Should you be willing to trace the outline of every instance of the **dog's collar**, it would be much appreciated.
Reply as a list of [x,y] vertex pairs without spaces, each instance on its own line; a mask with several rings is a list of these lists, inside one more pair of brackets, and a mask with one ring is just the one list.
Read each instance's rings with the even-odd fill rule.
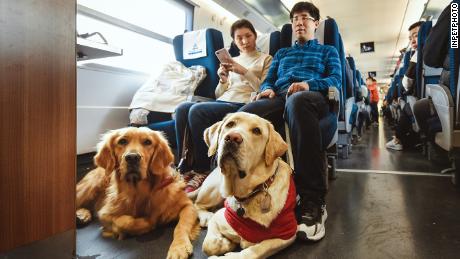
[[278,172],[280,162],[278,159],[278,163],[275,171],[274,174],[269,177],[266,181],[261,184],[258,185],[248,196],[244,197],[238,197],[234,195],[234,198],[240,203],[245,203],[250,199],[260,192],[263,191],[267,191],[271,184],[273,183],[276,176]]
[[174,182],[174,178],[172,176],[168,176],[162,180],[158,186],[157,189],[161,189],[165,187]]

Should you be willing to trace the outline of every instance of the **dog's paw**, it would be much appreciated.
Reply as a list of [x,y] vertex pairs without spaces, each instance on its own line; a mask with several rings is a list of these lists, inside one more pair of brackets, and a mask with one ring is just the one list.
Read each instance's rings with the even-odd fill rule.
[[76,223],[77,227],[81,227],[88,224],[91,220],[92,218],[91,213],[88,209],[82,208],[81,208],[76,211]]
[[223,256],[219,257],[221,258],[230,259],[244,259],[244,256],[239,252],[229,252],[227,253]]
[[246,259],[240,253],[236,252],[229,252],[222,256],[211,256],[207,258],[209,259]]
[[109,238],[121,240],[124,239],[124,234],[111,231],[103,230],[102,232],[102,236],[105,238]]
[[115,232],[121,232],[125,231],[131,227],[133,225],[134,219],[132,216],[126,215],[124,215],[117,218],[113,221],[113,229],[117,231]]
[[202,227],[207,227],[210,220],[214,214],[214,213],[207,211],[202,210],[198,211],[198,216],[201,228]]
[[189,239],[183,239],[185,240],[179,241],[174,240],[170,247],[168,252],[167,259],[187,259],[193,252],[193,247]]
[[218,255],[226,253],[229,251],[233,251],[236,247],[236,244],[231,242],[230,240],[222,236],[221,236],[209,239],[205,239],[203,243],[202,248],[202,249],[204,253],[210,256],[213,255]]

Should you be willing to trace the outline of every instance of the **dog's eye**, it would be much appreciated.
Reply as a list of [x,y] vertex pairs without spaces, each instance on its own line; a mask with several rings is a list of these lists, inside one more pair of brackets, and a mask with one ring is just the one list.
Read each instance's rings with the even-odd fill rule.
[[151,145],[152,143],[152,141],[148,139],[147,139],[142,143],[145,145]]
[[124,145],[128,144],[128,143],[127,139],[123,138],[119,140],[118,143],[120,145]]
[[252,131],[253,133],[257,135],[261,135],[262,134],[260,128],[256,127],[257,128],[253,128]]
[[230,122],[226,124],[227,129],[228,128],[232,128],[231,127],[235,126],[235,122],[234,121],[230,121]]

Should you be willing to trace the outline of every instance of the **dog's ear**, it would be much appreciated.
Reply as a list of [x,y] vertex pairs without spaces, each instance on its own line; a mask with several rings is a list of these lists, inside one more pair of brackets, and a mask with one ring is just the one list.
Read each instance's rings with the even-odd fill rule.
[[116,158],[113,149],[113,140],[117,137],[118,133],[116,130],[112,130],[103,135],[102,140],[98,143],[97,148],[97,153],[94,158],[94,161],[96,165],[105,169],[107,175],[111,174],[115,168],[117,164]]
[[156,143],[154,153],[149,166],[152,173],[156,174],[160,174],[164,172],[166,168],[170,166],[174,161],[174,156],[171,150],[165,137],[159,132],[152,131],[152,135],[155,143]]
[[267,121],[269,128],[269,135],[267,144],[265,148],[265,162],[267,166],[271,165],[277,158],[282,156],[287,150],[288,147],[286,143],[278,132],[276,132],[272,124],[268,122]]
[[219,135],[220,135],[221,127],[225,119],[224,117],[224,120],[217,122],[210,127],[205,130],[204,133],[204,140],[208,147],[209,147],[208,152],[208,157],[210,157],[214,155],[217,151]]

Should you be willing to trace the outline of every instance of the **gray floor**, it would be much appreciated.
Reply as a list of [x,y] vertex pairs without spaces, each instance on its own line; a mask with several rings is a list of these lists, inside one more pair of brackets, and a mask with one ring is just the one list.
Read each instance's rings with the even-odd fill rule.
[[370,126],[368,130],[363,134],[362,140],[352,146],[352,153],[349,159],[339,159],[337,163],[337,168],[350,169],[354,169],[394,171],[426,172],[437,173],[450,166],[449,162],[447,158],[447,153],[439,148],[433,147],[431,153],[431,162],[422,153],[422,147],[401,151],[389,150],[385,148],[385,144],[392,139],[393,133],[391,129],[381,122],[378,127]]
[[[449,177],[441,176],[418,176],[410,175],[339,172],[336,180],[331,182],[327,202],[327,208],[329,216],[326,226],[326,237],[318,243],[296,243],[272,258],[459,258],[457,254],[460,247],[460,191],[453,186]],[[353,146],[353,153],[348,160],[338,160],[338,168],[396,171],[425,172],[437,173],[448,165],[442,153],[436,154],[434,161],[428,161],[416,150],[401,152],[385,150],[384,144],[391,135],[390,131],[383,127],[371,128],[361,142]],[[98,222],[95,222],[77,231],[77,258],[165,258],[172,236],[173,226],[164,227],[145,235],[121,241],[101,238]],[[192,258],[206,258],[200,247],[207,231],[203,230],[198,240],[194,241],[194,253]]]

